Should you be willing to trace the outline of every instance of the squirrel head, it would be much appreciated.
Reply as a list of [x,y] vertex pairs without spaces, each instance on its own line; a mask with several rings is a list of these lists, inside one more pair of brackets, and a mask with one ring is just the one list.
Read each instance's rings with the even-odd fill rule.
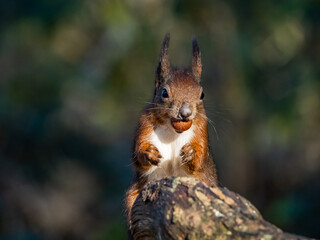
[[154,110],[161,116],[163,121],[169,119],[172,121],[182,121],[187,122],[191,121],[196,117],[200,110],[203,111],[203,102],[202,100],[204,96],[203,90],[200,83],[202,67],[201,62],[201,53],[196,38],[193,38],[192,45],[192,59],[191,66],[184,68],[171,67],[168,56],[168,51],[170,35],[166,33],[161,49],[159,62],[156,70],[155,83],[155,87],[153,103],[155,104]]

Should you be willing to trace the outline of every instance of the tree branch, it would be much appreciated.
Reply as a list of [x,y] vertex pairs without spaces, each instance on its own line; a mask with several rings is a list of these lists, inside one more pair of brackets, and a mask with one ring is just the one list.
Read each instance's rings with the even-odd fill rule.
[[180,177],[176,178],[168,178],[153,182],[147,185],[136,200],[131,213],[131,237],[134,239],[260,239],[264,240],[279,239],[308,239],[308,238],[285,233],[274,225],[264,220],[256,208],[250,202],[239,195],[225,188],[213,187],[208,187],[203,183],[193,178]]

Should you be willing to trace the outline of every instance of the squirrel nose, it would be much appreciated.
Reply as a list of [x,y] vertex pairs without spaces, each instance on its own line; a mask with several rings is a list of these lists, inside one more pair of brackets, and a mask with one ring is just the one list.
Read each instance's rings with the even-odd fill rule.
[[183,103],[180,109],[179,110],[179,114],[182,118],[186,118],[190,116],[191,116],[192,113],[188,103]]

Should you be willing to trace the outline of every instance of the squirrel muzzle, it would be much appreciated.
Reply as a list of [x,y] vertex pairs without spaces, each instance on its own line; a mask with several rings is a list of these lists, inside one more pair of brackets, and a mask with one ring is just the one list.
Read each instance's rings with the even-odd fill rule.
[[189,129],[192,125],[192,120],[189,119],[189,118],[192,114],[192,112],[189,106],[189,104],[184,102],[181,106],[179,110],[178,116],[177,120],[176,118],[171,118],[171,124],[177,133],[181,133]]

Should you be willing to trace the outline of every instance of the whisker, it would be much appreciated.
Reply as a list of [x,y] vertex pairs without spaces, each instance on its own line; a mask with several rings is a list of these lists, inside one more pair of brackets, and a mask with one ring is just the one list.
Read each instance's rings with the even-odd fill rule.
[[200,113],[198,113],[201,117],[208,121],[208,122],[213,128],[216,134],[217,139],[219,142],[220,139],[216,128],[214,124],[215,124],[213,121],[204,114]]
[[224,117],[217,115],[216,114],[217,117],[227,122],[228,123],[232,124],[232,121]]
[[153,108],[149,108],[146,110],[167,110],[174,111],[174,109],[170,108],[159,107],[155,107]]
[[126,165],[127,167],[132,166],[134,166],[132,165],[138,161],[137,159],[134,160],[130,162],[130,163]]
[[214,105],[205,104],[205,109],[208,109],[215,110],[219,113],[224,114],[224,112],[229,112],[234,110],[234,108],[218,107]]
[[157,103],[149,102],[143,102],[143,103],[155,105]]

